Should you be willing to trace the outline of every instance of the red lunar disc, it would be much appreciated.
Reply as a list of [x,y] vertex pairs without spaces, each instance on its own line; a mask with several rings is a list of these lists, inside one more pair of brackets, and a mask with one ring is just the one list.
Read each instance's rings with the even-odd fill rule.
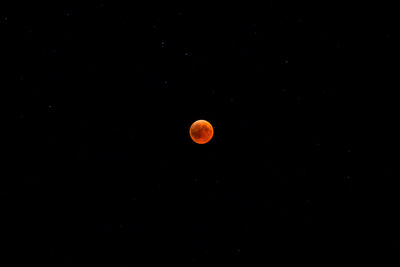
[[207,143],[212,139],[214,132],[212,125],[207,121],[205,120],[197,120],[191,125],[190,130],[190,135],[193,141],[199,144],[203,144]]

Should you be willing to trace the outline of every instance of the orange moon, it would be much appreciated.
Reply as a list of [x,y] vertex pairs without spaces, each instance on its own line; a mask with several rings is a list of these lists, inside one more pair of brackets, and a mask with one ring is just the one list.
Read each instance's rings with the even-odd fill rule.
[[205,120],[197,120],[191,125],[189,133],[190,133],[191,139],[195,142],[199,144],[203,144],[207,143],[212,139],[214,132],[212,125],[209,122]]

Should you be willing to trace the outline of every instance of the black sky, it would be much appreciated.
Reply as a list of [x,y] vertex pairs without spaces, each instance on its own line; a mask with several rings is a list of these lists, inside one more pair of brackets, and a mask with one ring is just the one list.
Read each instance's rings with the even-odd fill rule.
[[[364,187],[371,186],[364,178],[371,174],[394,177],[389,157],[378,167],[360,159],[369,151],[381,151],[394,134],[388,114],[394,114],[394,99],[387,96],[393,86],[390,77],[394,72],[390,60],[395,32],[394,20],[389,7],[344,6],[331,2],[316,5],[269,0],[264,6],[231,4],[221,7],[198,3],[194,5],[140,5],[107,1],[92,1],[79,5],[58,1],[51,4],[1,4],[1,26],[5,111],[11,119],[6,128],[6,146],[11,145],[5,162],[11,171],[2,179],[0,192],[6,236],[7,253],[17,263],[39,263],[43,266],[137,266],[142,263],[155,264],[181,263],[185,266],[219,264],[250,266],[265,264],[272,266],[356,266],[361,256],[356,250],[369,254],[374,236],[365,234],[364,224],[369,212],[380,210]],[[215,136],[207,145],[197,145],[190,140],[189,129],[191,122],[204,118],[214,125]],[[374,121],[387,135],[380,145],[366,145],[362,141]],[[389,251],[399,247],[397,230],[383,246]],[[368,89],[378,84],[381,90],[372,92]],[[365,102],[366,96],[373,96],[374,102]],[[380,71],[373,71],[369,66],[379,67]]]

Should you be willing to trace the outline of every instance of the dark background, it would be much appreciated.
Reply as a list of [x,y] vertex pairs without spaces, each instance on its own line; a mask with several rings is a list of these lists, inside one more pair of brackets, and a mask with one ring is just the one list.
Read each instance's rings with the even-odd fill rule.
[[[387,114],[393,114],[395,101],[387,95],[394,87],[389,78],[394,72],[391,64],[396,22],[389,6],[351,6],[324,1],[324,5],[270,1],[258,6],[230,3],[222,8],[198,2],[192,5],[153,5],[143,6],[112,1],[91,1],[77,5],[54,1],[58,3],[1,4],[2,80],[5,112],[11,120],[4,123],[6,158],[0,191],[2,214],[2,241],[8,249],[1,252],[10,257],[12,263],[3,266],[39,263],[43,266],[134,266],[142,264],[181,263],[187,266],[217,264],[252,266],[267,264],[271,266],[356,266],[360,260],[370,261],[379,246],[389,253],[399,249],[398,231],[384,231],[396,225],[395,213],[381,219],[387,222],[378,234],[373,234],[376,216],[384,216],[385,210],[376,203],[378,191],[367,191],[374,185],[366,179],[372,173],[376,179],[394,178],[389,153],[383,153],[395,127]],[[189,126],[197,119],[206,119],[214,125],[215,136],[207,145],[197,145],[189,139]],[[363,140],[377,128],[384,133],[379,146]],[[367,157],[367,153],[381,156],[379,163]],[[373,102],[365,101],[365,96],[373,96]],[[389,197],[397,190],[387,188]]]

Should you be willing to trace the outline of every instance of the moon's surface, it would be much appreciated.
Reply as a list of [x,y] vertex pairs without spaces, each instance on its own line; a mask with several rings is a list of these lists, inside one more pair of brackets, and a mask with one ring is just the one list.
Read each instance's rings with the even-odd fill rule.
[[190,135],[193,141],[199,144],[203,144],[207,143],[212,139],[214,132],[212,125],[209,122],[205,120],[197,120],[191,125],[190,130]]

